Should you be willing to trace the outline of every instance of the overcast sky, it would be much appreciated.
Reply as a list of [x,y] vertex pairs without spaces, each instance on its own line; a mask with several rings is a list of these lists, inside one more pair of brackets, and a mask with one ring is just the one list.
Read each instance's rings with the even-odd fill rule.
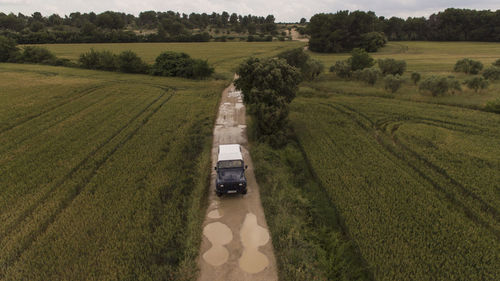
[[45,16],[56,13],[62,16],[76,11],[81,12],[94,12],[98,13],[109,10],[129,13],[137,15],[142,11],[152,10],[157,11],[165,11],[170,10],[182,13],[206,13],[226,11],[230,13],[247,14],[262,16],[273,14],[278,22],[295,22],[304,17],[308,20],[313,14],[335,12],[341,10],[352,10],[375,11],[378,16],[396,16],[405,18],[409,16],[428,16],[435,12],[441,11],[448,7],[476,9],[480,10],[485,9],[495,10],[500,9],[500,0],[368,0],[252,0],[131,0],[0,0],[0,11],[4,13],[17,12],[29,15],[38,10]]

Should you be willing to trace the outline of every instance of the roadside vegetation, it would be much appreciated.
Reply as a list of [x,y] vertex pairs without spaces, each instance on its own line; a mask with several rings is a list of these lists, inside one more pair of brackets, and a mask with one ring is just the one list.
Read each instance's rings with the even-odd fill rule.
[[[325,190],[312,174],[307,162],[297,142],[293,140],[281,148],[275,149],[266,144],[259,141],[250,133],[251,151],[252,159],[256,168],[255,173],[261,188],[261,196],[266,216],[267,223],[270,227],[275,254],[278,264],[279,280],[374,280],[356,246],[345,231],[342,220],[338,212],[331,203]],[[256,132],[250,125],[249,132]]]

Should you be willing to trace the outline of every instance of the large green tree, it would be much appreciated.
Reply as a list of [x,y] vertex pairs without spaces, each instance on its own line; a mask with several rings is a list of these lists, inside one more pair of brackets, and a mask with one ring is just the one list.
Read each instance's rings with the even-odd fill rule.
[[239,77],[235,82],[236,87],[244,92],[244,101],[248,108],[249,112],[255,119],[255,126],[257,137],[261,140],[270,144],[276,147],[285,144],[287,140],[288,120],[288,104],[292,101],[296,94],[301,78],[301,72],[296,68],[287,64],[286,60],[281,58],[272,58],[263,60],[256,58],[249,58],[238,67],[237,74]]
[[375,51],[386,43],[385,37],[379,28],[379,20],[373,12],[353,11],[355,12],[344,11],[340,11],[334,14],[317,14],[312,17],[307,27],[306,31],[310,36],[309,49],[318,52],[343,52],[352,50],[354,48],[361,48],[370,51]]

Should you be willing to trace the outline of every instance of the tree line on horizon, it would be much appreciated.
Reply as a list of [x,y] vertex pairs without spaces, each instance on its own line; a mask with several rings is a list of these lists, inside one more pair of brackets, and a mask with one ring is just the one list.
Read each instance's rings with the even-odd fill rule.
[[373,52],[384,45],[387,40],[394,41],[477,41],[500,42],[500,11],[460,9],[450,8],[432,15],[428,18],[422,17],[416,18],[410,17],[405,20],[397,17],[386,18],[382,16],[378,18],[372,10],[367,12],[361,11],[340,11],[334,14],[317,14],[313,16],[305,29],[305,33],[310,35],[309,47],[311,51],[324,52],[343,52],[350,51],[354,48],[361,48]]
[[[75,12],[63,17],[56,14],[44,16],[37,11],[31,15],[0,13],[0,35],[14,39],[20,44],[55,43],[93,43],[116,42],[207,42],[216,34],[230,31],[240,34],[277,36],[279,31],[273,15],[261,16],[230,14],[226,12],[209,14],[205,13],[182,14],[171,11],[164,12],[146,11],[136,16],[119,12],[107,11],[99,14]],[[327,52],[348,50],[365,45],[367,50],[375,50],[384,44],[383,40],[398,41],[414,40],[425,41],[483,41],[500,42],[500,11],[462,9],[450,8],[427,17],[410,17],[406,19],[395,17],[386,18],[371,11],[340,11],[334,14],[315,14],[308,23],[304,17],[299,24],[307,24],[307,28],[298,30],[309,34],[311,38],[312,50]],[[331,45],[340,38],[348,38],[346,43]]]
[[238,33],[248,33],[249,35],[264,34],[277,35],[277,27],[273,14],[265,17],[260,16],[231,14],[227,12],[209,14],[205,13],[180,14],[172,11],[162,12],[148,11],[142,12],[137,16],[119,12],[107,11],[99,14],[93,12],[87,13],[76,12],[64,17],[54,14],[47,17],[36,11],[30,16],[12,13],[8,14],[0,13],[0,35],[14,39],[20,44],[53,43],[90,43],[119,42],[205,42],[211,39],[209,32],[213,29],[215,33],[229,30]]

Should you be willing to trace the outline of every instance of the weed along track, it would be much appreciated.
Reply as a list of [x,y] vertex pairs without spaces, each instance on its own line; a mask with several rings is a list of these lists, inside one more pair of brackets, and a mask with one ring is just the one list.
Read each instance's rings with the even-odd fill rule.
[[203,238],[198,261],[200,269],[198,281],[221,280],[242,281],[247,280],[278,281],[276,263],[263,210],[260,199],[259,188],[255,179],[253,165],[247,149],[245,110],[242,101],[241,93],[231,85],[223,91],[213,136],[212,157],[212,168],[217,162],[218,145],[223,144],[240,144],[243,148],[243,158],[248,167],[246,171],[248,193],[246,195],[234,194],[224,195],[220,198],[215,195],[215,182],[216,172],[212,170],[209,198],[209,205],[203,225]]

